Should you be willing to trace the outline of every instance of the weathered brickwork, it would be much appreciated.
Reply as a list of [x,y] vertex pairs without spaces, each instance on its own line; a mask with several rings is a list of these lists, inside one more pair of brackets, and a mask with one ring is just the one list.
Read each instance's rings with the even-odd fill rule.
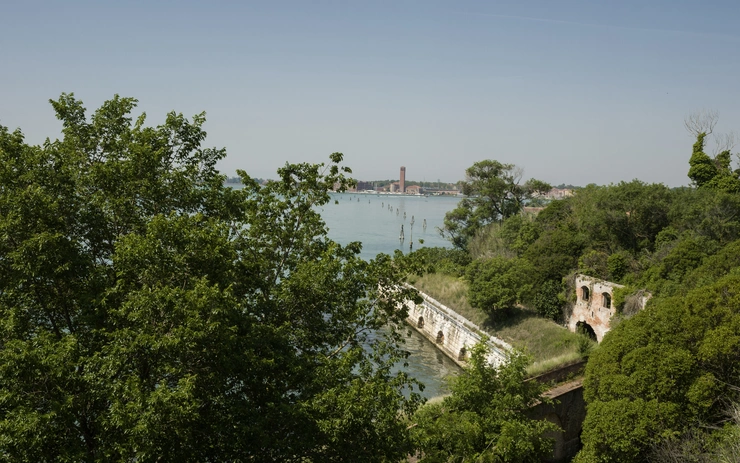
[[614,289],[623,287],[622,285],[578,274],[575,281],[577,300],[569,321],[569,329],[575,333],[580,326],[588,332],[590,328],[597,341],[601,342],[604,336],[610,329],[610,321],[616,310],[612,302]]
[[[621,285],[580,274],[576,275],[575,284],[577,299],[568,323],[569,329],[575,333],[580,328],[593,335],[599,343],[611,327],[611,320],[616,312],[616,308],[613,302],[613,289],[624,287]],[[640,311],[644,308],[651,295],[647,292],[639,292],[634,297]]]
[[586,412],[585,403],[583,397],[582,378],[571,382],[562,384],[546,392],[546,396],[553,400],[551,403],[539,403],[529,411],[528,415],[534,419],[545,419],[560,427],[562,431],[545,434],[554,440],[553,454],[541,461],[556,463],[567,462],[572,460],[581,447],[580,437]]

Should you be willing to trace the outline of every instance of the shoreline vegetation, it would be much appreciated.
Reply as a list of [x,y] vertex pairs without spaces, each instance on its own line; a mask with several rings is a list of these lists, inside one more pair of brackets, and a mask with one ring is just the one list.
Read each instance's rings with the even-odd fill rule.
[[464,279],[441,273],[428,273],[421,276],[413,276],[409,278],[409,283],[422,292],[428,294],[456,312],[482,328],[486,333],[500,338],[532,357],[532,362],[527,369],[528,376],[535,376],[578,361],[583,359],[592,346],[584,346],[582,336],[572,332],[555,322],[542,317],[532,310],[524,307],[513,308],[495,320],[481,309],[472,307],[468,300],[468,284]]
[[[83,103],[66,93],[50,102],[63,127],[62,138],[39,145],[27,144],[22,131],[0,126],[0,321],[1,456],[8,461],[199,461],[402,462],[412,456],[425,463],[460,461],[534,462],[551,456],[560,432],[576,431],[572,445],[561,446],[577,463],[654,461],[658,463],[740,461],[740,170],[733,161],[733,136],[716,138],[713,146],[705,146],[718,114],[704,111],[686,118],[686,128],[696,137],[689,163],[690,188],[673,189],[636,180],[607,186],[588,185],[570,197],[551,202],[533,217],[524,211],[525,203],[551,186],[535,179],[520,184],[522,169],[490,159],[469,167],[458,206],[446,214],[441,232],[456,248],[431,247],[364,260],[358,242],[342,245],[332,240],[318,209],[332,201],[328,190],[355,185],[339,151],[322,164],[287,164],[278,170],[279,180],[261,184],[240,170],[244,189],[229,188],[214,166],[227,155],[225,149],[203,148],[205,113],[189,119],[172,111],[161,125],[147,126],[144,115],[132,118],[137,99],[115,96],[88,117]],[[406,281],[516,348],[505,363],[491,366],[486,342],[472,346],[466,372],[450,380],[450,395],[425,405],[420,381],[394,367],[409,357],[403,346],[404,301],[421,299]],[[618,320],[596,349],[586,336],[572,333],[555,323],[574,299],[573,272],[618,283],[623,289],[601,303]],[[583,378],[584,422],[559,419],[565,431],[548,419],[531,417],[532,406],[545,403],[548,380],[532,377],[580,356],[589,358]],[[635,311],[628,297],[647,289],[653,296],[645,309]]]

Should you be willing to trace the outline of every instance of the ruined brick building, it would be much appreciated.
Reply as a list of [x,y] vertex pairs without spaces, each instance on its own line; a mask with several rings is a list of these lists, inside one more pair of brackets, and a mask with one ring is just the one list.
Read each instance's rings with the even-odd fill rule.
[[[575,286],[577,297],[576,302],[568,322],[569,329],[574,332],[581,330],[588,334],[599,343],[604,336],[611,328],[611,321],[617,310],[613,302],[613,293],[616,288],[622,288],[623,285],[579,274],[575,278]],[[647,301],[650,297],[649,292],[639,296],[639,309],[644,308]]]

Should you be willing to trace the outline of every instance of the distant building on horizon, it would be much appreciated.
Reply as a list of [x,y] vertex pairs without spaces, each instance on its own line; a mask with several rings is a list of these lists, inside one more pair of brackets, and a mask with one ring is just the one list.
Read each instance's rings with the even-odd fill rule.
[[407,187],[405,193],[410,194],[416,195],[421,194],[421,187],[417,185],[411,185]]
[[357,181],[356,191],[363,191],[374,190],[374,186],[372,182],[362,181]]
[[552,200],[562,199],[573,196],[573,190],[568,188],[552,188],[551,190],[541,196],[542,198]]
[[401,166],[400,168],[400,172],[399,189],[401,193],[405,193],[405,176],[406,170],[405,166]]

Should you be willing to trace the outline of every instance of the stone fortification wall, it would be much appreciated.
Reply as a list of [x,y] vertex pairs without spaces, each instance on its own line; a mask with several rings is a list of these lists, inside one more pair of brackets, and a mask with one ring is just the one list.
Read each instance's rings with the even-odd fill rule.
[[[412,301],[406,301],[409,308],[407,322],[431,341],[435,343],[440,350],[461,366],[465,365],[472,347],[481,341],[483,332],[478,326],[424,293],[420,293],[424,299],[422,303],[416,304]],[[491,364],[498,365],[505,361],[507,353],[512,347],[502,340],[489,335],[490,354],[488,359]]]
[[563,431],[547,433],[546,436],[554,439],[553,454],[548,458],[542,460],[546,462],[568,462],[572,460],[581,447],[580,437],[586,413],[585,402],[583,398],[582,378],[574,381],[560,385],[546,392],[546,396],[553,400],[551,403],[540,403],[531,409],[528,414],[532,419],[545,419],[559,426]]
[[[420,293],[425,300],[419,305],[407,300],[409,311],[407,322],[431,341],[436,343],[438,348],[460,365],[464,366],[471,348],[481,340],[482,330],[473,323],[424,293]],[[542,461],[557,463],[570,461],[581,447],[580,436],[585,413],[585,405],[582,392],[581,379],[559,385],[545,393],[550,399],[554,399],[552,403],[539,403],[528,412],[531,418],[548,420],[560,426],[563,430],[550,435],[555,441],[553,456]],[[489,336],[489,344],[491,351],[488,360],[492,365],[499,365],[506,360],[507,352],[513,348],[501,339]],[[563,380],[563,377],[576,374],[582,370],[585,362],[579,362],[531,379],[546,382]],[[597,291],[603,287],[596,286]]]

